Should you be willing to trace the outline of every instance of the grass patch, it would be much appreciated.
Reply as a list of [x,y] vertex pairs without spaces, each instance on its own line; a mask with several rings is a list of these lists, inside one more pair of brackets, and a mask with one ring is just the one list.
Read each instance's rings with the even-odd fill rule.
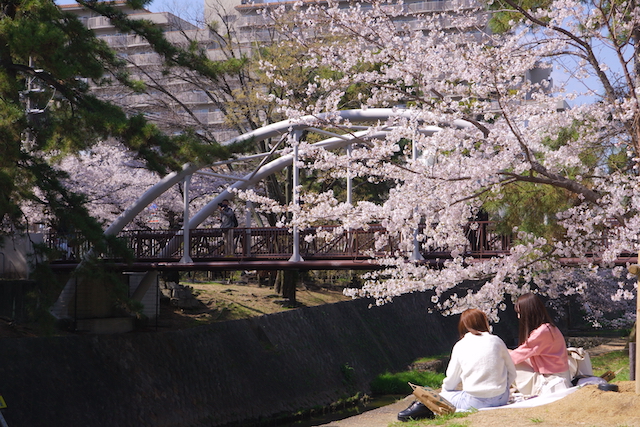
[[437,360],[447,359],[449,356],[449,354],[440,354],[442,355],[438,355],[420,358],[413,362],[413,364],[418,364],[430,362],[433,362]]
[[[398,394],[410,394],[413,392],[407,382],[430,387],[436,389],[440,388],[445,376],[443,373],[438,373],[430,371],[424,371],[412,370],[396,373],[387,373],[380,375],[373,380],[371,384],[371,390],[373,395]],[[591,361],[593,370],[595,376],[599,376],[610,370],[616,373],[616,377],[612,382],[621,381],[629,381],[629,364],[628,353],[625,351],[613,351],[613,352],[591,357]],[[423,358],[416,360],[414,364],[429,362],[441,357],[436,355],[435,357]]]
[[469,410],[471,411],[459,412],[451,414],[438,416],[433,419],[425,419],[413,421],[412,420],[404,422],[397,422],[390,424],[390,427],[413,427],[434,426],[457,427],[466,427],[469,425],[469,421],[459,421],[462,419],[472,414],[477,412],[477,410]]
[[371,390],[373,395],[396,394],[411,394],[412,390],[408,382],[434,388],[440,388],[445,375],[441,373],[437,373],[428,371],[406,371],[397,373],[387,373],[380,375],[373,380],[371,384]]
[[[429,371],[418,371],[414,370],[397,373],[386,373],[375,378],[371,385],[372,394],[377,395],[390,394],[411,394],[411,389],[407,382],[431,387],[439,390],[446,375]],[[597,356],[592,356],[591,359],[594,375],[599,376],[608,371],[616,372],[616,377],[613,381],[629,381],[629,360],[627,351],[614,351]],[[470,411],[439,416],[434,419],[425,419],[413,421],[391,423],[389,427],[415,427],[434,426],[457,427],[469,427],[469,421],[462,419],[477,411]],[[414,364],[429,362],[442,357],[442,356],[423,358],[416,360]],[[543,424],[544,420],[540,418],[533,418],[528,420],[533,424]]]
[[613,351],[613,352],[591,357],[591,361],[594,375],[599,376],[609,370],[613,371],[616,375],[616,378],[611,382],[622,381],[629,381],[629,357],[627,351]]

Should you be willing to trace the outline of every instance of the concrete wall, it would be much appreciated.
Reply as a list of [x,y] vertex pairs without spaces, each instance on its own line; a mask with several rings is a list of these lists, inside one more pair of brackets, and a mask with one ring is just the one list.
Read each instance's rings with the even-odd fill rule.
[[44,236],[40,233],[33,233],[25,236],[5,237],[0,243],[0,278],[9,279],[28,279],[31,269],[29,261],[33,251],[33,244],[42,244]]
[[[0,317],[19,322],[27,320],[27,294],[36,288],[36,283],[28,280],[0,280]],[[1,379],[0,381],[0,395],[1,393]]]
[[[118,317],[124,315],[114,306],[114,284],[104,282],[97,278],[76,279],[68,272],[56,272],[58,282],[69,284],[63,291],[59,298],[65,301],[55,309],[54,317],[65,319],[70,319],[76,322],[75,331],[89,333],[121,333],[133,331],[135,320],[131,317]],[[141,301],[144,307],[142,313],[148,318],[152,320],[156,318],[159,307],[159,291],[157,283],[153,283],[149,288]],[[120,279],[129,290],[129,296],[131,296],[139,284],[144,273],[132,272],[123,272]],[[2,284],[0,281],[0,293]]]
[[[140,301],[143,306],[142,314],[149,319],[155,319],[157,316],[159,308],[159,304],[160,294],[157,283],[153,283],[147,291]],[[144,272],[122,272],[128,283],[129,291],[129,296],[132,296],[142,280],[145,274]]]
[[[385,306],[368,308],[369,301],[354,301],[295,310],[251,319],[219,323],[182,331],[115,335],[4,339],[0,343],[0,392],[9,406],[2,412],[9,426],[51,427],[60,426],[106,427],[147,426],[199,426],[246,425],[245,420],[262,418],[330,403],[359,391],[367,392],[372,378],[383,372],[401,370],[418,357],[449,352],[456,339],[456,319],[427,314],[429,295],[418,293],[400,297]],[[509,332],[511,341],[516,331],[504,322],[501,327]]]

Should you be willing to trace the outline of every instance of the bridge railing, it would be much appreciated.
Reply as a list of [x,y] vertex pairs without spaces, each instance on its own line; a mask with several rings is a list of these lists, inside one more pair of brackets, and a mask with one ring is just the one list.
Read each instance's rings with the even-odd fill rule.
[[[270,227],[259,227],[255,228],[233,228],[233,254],[225,254],[225,233],[219,228],[190,230],[189,255],[193,261],[205,261],[231,257],[245,259],[289,259],[293,252],[293,237],[289,229]],[[388,235],[386,229],[379,225],[371,225],[367,229],[339,230],[337,226],[312,227],[300,231],[300,254],[305,259],[347,259],[379,257],[397,254],[401,244],[400,237]],[[182,230],[127,230],[117,235],[131,251],[136,261],[173,261],[181,259],[184,254]],[[489,256],[508,251],[511,245],[511,236],[502,235],[495,230],[495,223],[489,221],[470,222],[465,229],[468,243],[463,250],[476,256]],[[46,242],[58,255],[56,261],[80,260],[87,254],[90,248],[87,242],[74,233],[60,234],[48,234]],[[445,247],[432,247],[421,251],[424,257],[441,257],[452,249]],[[112,254],[99,254],[104,259],[116,259]],[[406,251],[405,256],[409,256],[412,251]]]
[[[303,257],[311,259],[362,258],[372,253],[379,255],[390,253],[397,245],[397,241],[390,239],[376,249],[375,241],[378,235],[387,233],[382,226],[373,226],[366,230],[352,230],[337,234],[333,232],[336,227],[311,228],[300,231],[300,252]],[[288,259],[293,252],[293,237],[289,229],[268,227],[258,228],[234,228],[232,232],[233,242],[233,258],[241,258]],[[183,241],[180,237],[182,232],[135,231],[120,232],[119,237],[125,240],[138,260],[158,260],[160,252],[165,254],[159,258],[180,259],[184,254]],[[190,230],[190,249],[189,254],[192,260],[207,260],[227,257],[225,250],[225,233],[220,228],[214,229],[198,229]]]

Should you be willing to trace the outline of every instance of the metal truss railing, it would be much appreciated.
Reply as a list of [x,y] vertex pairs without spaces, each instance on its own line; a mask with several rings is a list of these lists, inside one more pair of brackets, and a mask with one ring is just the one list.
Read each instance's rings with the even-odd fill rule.
[[[189,254],[192,261],[209,261],[225,258],[250,259],[289,259],[293,252],[294,238],[289,229],[272,227],[244,228],[239,227],[226,231],[219,228],[189,230]],[[411,251],[407,250],[399,236],[390,234],[381,225],[372,225],[362,229],[346,230],[333,226],[312,227],[300,231],[300,254],[305,259],[364,259],[398,255],[409,256]],[[177,261],[184,257],[184,247],[181,230],[128,230],[119,233],[117,237],[128,247],[136,261]],[[509,251],[512,237],[498,234],[492,221],[471,222],[465,229],[468,242],[463,250],[475,256],[491,256]],[[49,234],[46,242],[54,255],[52,261],[70,261],[82,259],[90,250],[88,243],[72,232],[65,234]],[[426,258],[446,255],[452,248],[442,247],[430,247],[419,251]],[[109,254],[100,254],[101,258],[111,259],[116,258]],[[225,246],[225,239],[230,239],[234,242]]]

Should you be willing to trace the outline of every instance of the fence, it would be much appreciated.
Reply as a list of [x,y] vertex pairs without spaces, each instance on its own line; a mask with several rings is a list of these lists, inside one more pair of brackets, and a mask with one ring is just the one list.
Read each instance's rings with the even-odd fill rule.
[[[300,231],[300,254],[305,259],[361,259],[391,256],[410,256],[412,250],[406,249],[412,245],[402,245],[402,240],[400,236],[388,234],[385,228],[379,225],[372,225],[363,229],[345,230],[334,226],[312,227]],[[221,229],[194,229],[189,231],[189,257],[195,261],[210,261],[223,258],[288,260],[293,252],[293,236],[289,229],[272,227],[259,227],[255,228],[233,228],[228,237],[233,239],[233,244],[228,245],[232,252],[225,253],[225,239],[228,235]],[[182,230],[128,230],[118,234],[117,238],[123,242],[137,261],[179,261],[184,255]],[[477,256],[490,256],[508,251],[511,244],[511,238],[496,232],[494,223],[489,221],[472,222],[464,229],[469,242],[463,250]],[[46,242],[54,254],[53,259],[59,261],[77,261],[86,256],[90,248],[88,242],[75,233],[59,234],[52,233],[47,236]],[[421,249],[422,254],[425,258],[441,256],[452,249],[443,246]],[[101,258],[118,259],[113,254],[96,254]]]

